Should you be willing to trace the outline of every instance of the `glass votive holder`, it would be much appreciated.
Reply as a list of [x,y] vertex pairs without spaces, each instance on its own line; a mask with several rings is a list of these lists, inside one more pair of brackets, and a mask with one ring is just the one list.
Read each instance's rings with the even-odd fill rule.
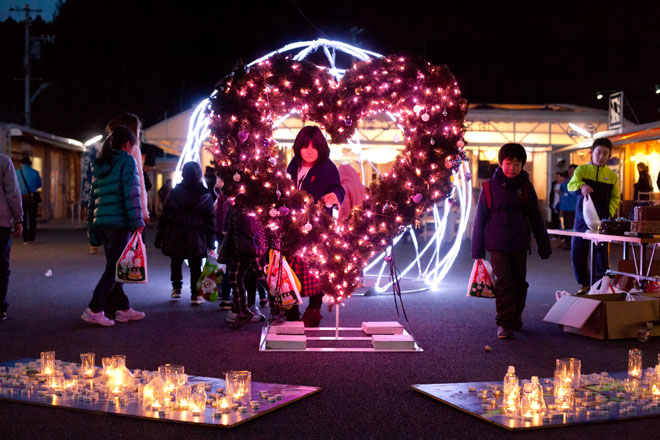
[[640,379],[642,376],[642,354],[641,350],[637,349],[630,349],[628,359],[628,375],[633,378]]
[[95,373],[95,353],[81,353],[81,364],[80,375],[84,378],[90,379],[94,377]]
[[217,410],[222,414],[227,414],[231,412],[231,408],[230,401],[228,398],[223,396],[224,397],[218,397],[217,404]]
[[126,366],[126,355],[113,355],[112,358],[114,365],[115,368],[124,367]]
[[112,357],[103,357],[102,360],[103,375],[108,375],[108,374],[115,366],[114,361]]
[[251,398],[251,371],[228,371],[226,374],[226,388],[228,397],[235,403],[240,403],[244,401],[249,401]]
[[47,351],[45,352],[41,352],[41,374],[46,375],[50,375],[54,374],[55,370],[55,351]]
[[191,391],[191,385],[181,385],[176,388],[176,405],[178,409],[184,411],[188,409],[190,405]]

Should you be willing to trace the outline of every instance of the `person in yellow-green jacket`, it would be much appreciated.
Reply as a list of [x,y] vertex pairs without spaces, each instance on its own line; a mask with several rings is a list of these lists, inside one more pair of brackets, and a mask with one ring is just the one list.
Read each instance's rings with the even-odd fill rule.
[[[591,148],[591,160],[589,164],[578,166],[567,186],[568,190],[578,194],[574,226],[574,231],[585,232],[588,228],[583,216],[583,203],[586,197],[592,199],[599,217],[603,219],[615,216],[620,200],[620,195],[617,174],[606,166],[607,161],[611,155],[612,145],[611,141],[605,137],[594,141]],[[571,247],[571,259],[576,279],[581,286],[577,294],[586,293],[590,287],[590,276],[588,262],[590,241],[577,237],[573,237]],[[599,279],[604,276],[609,266],[608,243],[599,243],[594,248],[594,253],[593,257],[595,262],[594,279]]]

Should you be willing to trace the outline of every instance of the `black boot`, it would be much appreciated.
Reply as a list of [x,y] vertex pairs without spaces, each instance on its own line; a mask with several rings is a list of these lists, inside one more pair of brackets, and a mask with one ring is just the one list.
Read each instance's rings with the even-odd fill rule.
[[300,319],[299,305],[295,305],[290,308],[291,309],[285,310],[285,316],[287,321],[299,321]]

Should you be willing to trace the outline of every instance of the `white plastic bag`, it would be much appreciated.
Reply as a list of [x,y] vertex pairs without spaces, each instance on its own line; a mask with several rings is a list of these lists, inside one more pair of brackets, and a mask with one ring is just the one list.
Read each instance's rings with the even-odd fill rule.
[[584,197],[583,204],[583,217],[586,224],[589,230],[592,231],[597,232],[600,224],[600,219],[594,204],[592,197],[588,196],[589,197]]
[[606,294],[610,294],[619,293],[623,291],[614,285],[611,279],[607,276],[603,276],[602,278],[592,285],[588,295]]

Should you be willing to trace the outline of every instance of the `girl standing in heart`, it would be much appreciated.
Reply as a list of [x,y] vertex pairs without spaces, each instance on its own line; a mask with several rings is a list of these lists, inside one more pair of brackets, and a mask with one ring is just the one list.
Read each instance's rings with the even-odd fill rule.
[[[293,145],[294,156],[287,168],[287,172],[295,184],[297,189],[305,191],[314,197],[315,202],[323,201],[327,210],[330,215],[334,207],[340,208],[345,196],[345,191],[342,186],[339,173],[336,166],[330,159],[330,150],[323,134],[317,126],[306,126],[301,129],[297,135]],[[320,312],[323,294],[320,290],[318,279],[310,274],[305,263],[299,257],[292,257],[291,262],[292,268],[301,282],[301,296],[310,298],[308,306],[302,318],[306,327],[318,327],[322,316]],[[288,320],[299,320],[299,306],[295,306],[285,314]]]

